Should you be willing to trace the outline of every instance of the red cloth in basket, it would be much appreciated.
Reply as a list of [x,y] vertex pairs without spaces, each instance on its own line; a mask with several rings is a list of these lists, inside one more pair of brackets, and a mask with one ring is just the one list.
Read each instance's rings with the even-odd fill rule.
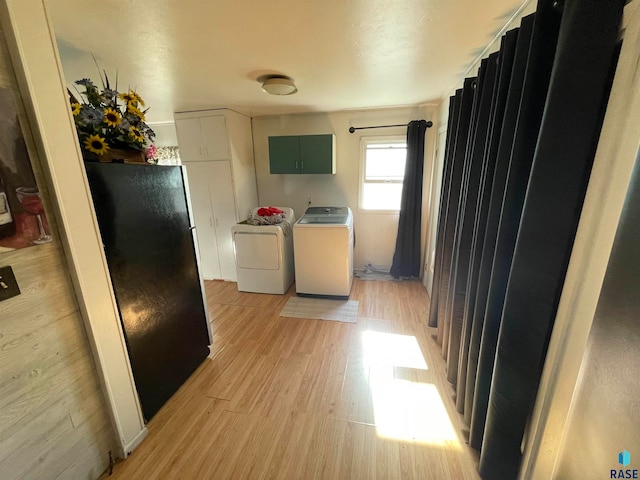
[[260,216],[266,216],[266,217],[274,215],[282,214],[285,212],[275,207],[263,207],[258,209],[257,214]]

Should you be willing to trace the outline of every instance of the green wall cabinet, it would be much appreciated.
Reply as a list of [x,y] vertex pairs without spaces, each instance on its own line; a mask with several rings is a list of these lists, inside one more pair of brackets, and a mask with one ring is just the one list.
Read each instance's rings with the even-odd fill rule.
[[269,161],[271,174],[335,174],[335,134],[323,134],[321,135],[283,136],[272,136],[268,138],[269,144]]

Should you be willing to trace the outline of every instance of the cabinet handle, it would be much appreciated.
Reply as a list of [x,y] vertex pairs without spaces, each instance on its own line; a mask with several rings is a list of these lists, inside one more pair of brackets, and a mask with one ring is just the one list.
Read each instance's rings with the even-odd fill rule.
[[205,154],[206,158],[210,158],[209,157],[208,147],[205,147]]
[[201,159],[203,156],[203,149],[201,145],[199,148],[199,152]]
[[301,171],[304,170],[304,163],[305,162],[301,161]]
[[212,218],[209,219],[210,223],[210,226],[213,226],[213,222]]
[[295,164],[295,170],[298,170],[298,162],[296,159]]

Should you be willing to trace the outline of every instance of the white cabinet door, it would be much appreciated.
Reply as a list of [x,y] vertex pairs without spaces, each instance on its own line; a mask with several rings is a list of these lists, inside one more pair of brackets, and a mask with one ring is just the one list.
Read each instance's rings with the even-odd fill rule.
[[208,161],[206,162],[195,162],[186,164],[189,185],[203,278],[208,280],[217,279],[236,281],[236,275],[235,258],[231,230],[237,221],[230,161]]
[[231,229],[237,223],[236,210],[230,161],[218,161],[216,162],[206,162],[211,181],[210,186],[210,191],[213,208],[218,248],[221,278],[226,280],[237,281],[236,272],[235,259]]
[[200,119],[196,118],[189,118],[185,119],[176,119],[175,123],[180,153],[181,160],[185,163],[203,160],[203,151]]
[[185,163],[187,171],[191,201],[195,226],[203,278],[209,280],[222,278],[219,259],[214,216],[211,199],[211,170],[208,163],[199,162]]
[[218,115],[216,116],[205,116],[200,118],[200,125],[202,137],[203,159],[208,160],[230,160],[229,143],[227,133],[226,124],[224,115]]

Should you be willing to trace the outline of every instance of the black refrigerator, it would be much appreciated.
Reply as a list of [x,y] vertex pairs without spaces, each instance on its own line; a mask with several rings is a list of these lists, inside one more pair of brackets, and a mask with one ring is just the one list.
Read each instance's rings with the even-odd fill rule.
[[117,302],[135,382],[145,419],[150,420],[209,354],[209,337],[205,304],[197,263],[192,223],[190,219],[185,182],[186,173],[182,167],[107,163],[86,163],[86,170],[114,291]]

